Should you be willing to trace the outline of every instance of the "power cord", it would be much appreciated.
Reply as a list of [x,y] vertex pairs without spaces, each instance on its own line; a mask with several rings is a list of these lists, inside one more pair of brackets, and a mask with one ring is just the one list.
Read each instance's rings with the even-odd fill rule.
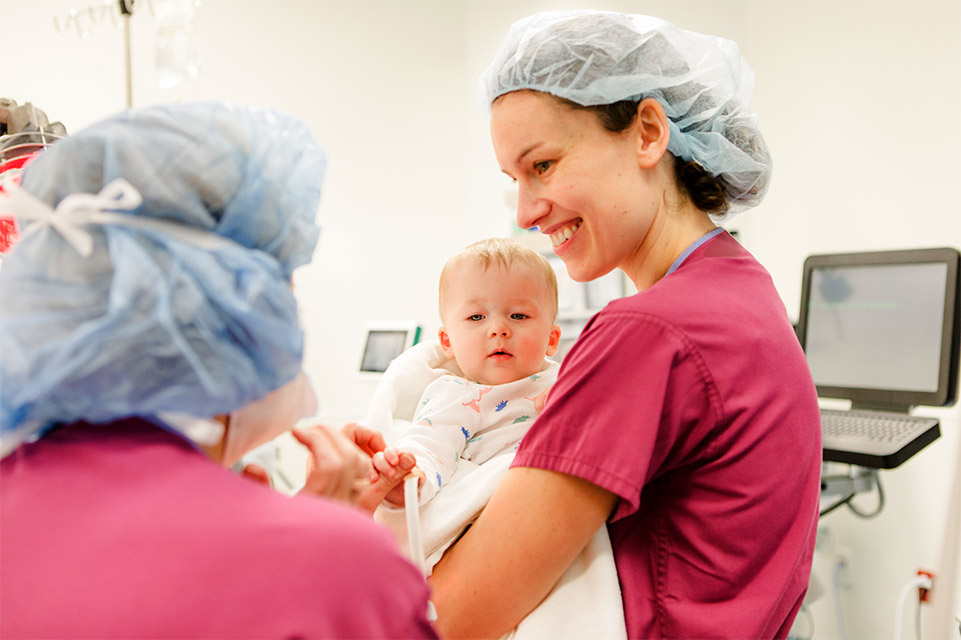
[[847,566],[847,562],[845,558],[839,558],[834,567],[832,579],[835,610],[838,638],[841,640],[846,640],[847,637],[843,605],[841,597],[840,573]]
[[[900,593],[897,602],[897,607],[895,613],[895,617],[894,640],[901,640],[902,636],[903,616],[904,603],[915,589],[931,589],[933,585],[931,578],[925,575],[920,575],[906,583]],[[921,605],[919,601],[918,606],[918,635],[920,638],[920,609]]]
[[872,478],[877,489],[878,497],[878,502],[874,511],[869,513],[863,511],[854,505],[852,501],[857,492],[855,491],[849,493],[826,508],[820,511],[819,517],[823,517],[842,506],[846,506],[857,516],[865,519],[869,519],[875,517],[880,514],[885,504],[885,494],[880,479],[880,474],[873,473]]
[[865,519],[869,519],[875,517],[880,514],[885,504],[885,496],[880,479],[880,474],[875,473],[874,476],[878,494],[878,502],[874,511],[870,513],[866,513],[858,509],[849,498],[844,502],[851,511],[857,516]]
[[820,511],[819,517],[823,517],[828,514],[840,507],[846,504],[850,504],[850,502],[856,494],[852,493],[837,501],[828,507]]

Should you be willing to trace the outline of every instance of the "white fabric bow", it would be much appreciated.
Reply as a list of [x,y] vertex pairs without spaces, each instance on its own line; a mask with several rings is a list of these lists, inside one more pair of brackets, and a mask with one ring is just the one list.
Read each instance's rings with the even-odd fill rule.
[[171,221],[127,214],[118,212],[135,210],[142,202],[142,196],[130,183],[120,177],[105,186],[98,194],[76,193],[68,195],[54,209],[18,185],[11,183],[4,184],[3,213],[28,222],[22,232],[20,241],[44,227],[53,227],[82,257],[90,257],[93,250],[93,238],[82,226],[92,224],[134,227],[161,233],[206,249],[212,250],[235,244],[228,239],[205,230],[176,223]]

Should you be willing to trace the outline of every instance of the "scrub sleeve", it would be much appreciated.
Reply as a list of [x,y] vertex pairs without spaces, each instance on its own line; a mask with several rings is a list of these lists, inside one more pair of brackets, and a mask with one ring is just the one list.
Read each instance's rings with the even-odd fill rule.
[[816,532],[821,452],[819,415],[816,394],[804,356],[769,274],[725,231],[698,247],[677,270],[645,291],[613,303],[592,319],[566,358],[544,411],[524,439],[512,466],[540,468],[578,476],[614,493],[620,498],[608,526],[623,595],[628,635],[633,638],[674,637],[786,637],[807,587]]

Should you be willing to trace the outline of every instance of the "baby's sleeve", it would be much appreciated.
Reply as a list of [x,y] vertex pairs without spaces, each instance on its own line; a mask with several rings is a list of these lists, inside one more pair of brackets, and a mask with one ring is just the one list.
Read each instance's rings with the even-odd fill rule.
[[416,457],[418,467],[424,472],[426,477],[420,493],[420,504],[426,503],[444,486],[448,483],[469,440],[480,423],[480,414],[477,409],[479,398],[488,388],[454,376],[444,376],[427,386],[416,410],[412,424],[397,441],[396,448],[410,452]]

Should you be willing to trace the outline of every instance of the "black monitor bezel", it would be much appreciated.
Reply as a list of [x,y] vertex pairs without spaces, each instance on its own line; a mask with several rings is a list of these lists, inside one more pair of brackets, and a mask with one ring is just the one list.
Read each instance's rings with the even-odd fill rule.
[[959,287],[959,267],[961,255],[958,250],[951,247],[811,255],[804,261],[797,335],[803,349],[806,345],[811,279],[815,269],[829,267],[942,263],[947,265],[947,272],[942,336],[940,350],[941,356],[937,390],[932,392],[824,385],[816,385],[819,397],[849,399],[855,407],[905,409],[915,406],[944,406],[953,404],[957,398],[958,374],[961,346],[961,291]]

